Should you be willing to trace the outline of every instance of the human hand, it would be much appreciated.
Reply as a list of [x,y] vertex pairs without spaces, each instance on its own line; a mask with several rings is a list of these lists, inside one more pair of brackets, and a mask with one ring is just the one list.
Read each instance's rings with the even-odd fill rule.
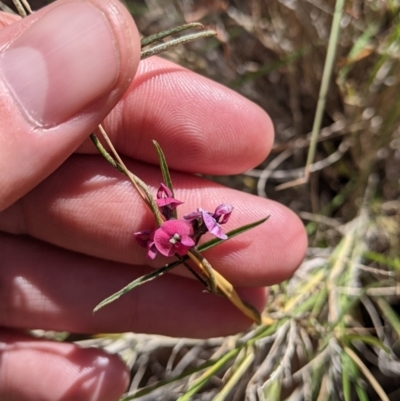
[[119,359],[96,349],[81,349],[75,345],[32,339],[23,330],[35,328],[85,333],[135,331],[180,336],[202,337],[226,335],[243,330],[252,323],[222,298],[203,292],[199,283],[179,269],[135,290],[93,315],[92,310],[99,302],[137,277],[150,271],[145,256],[147,252],[136,243],[133,233],[153,225],[153,217],[124,176],[113,170],[97,152],[87,137],[113,108],[103,125],[130,169],[156,190],[162,179],[151,140],[157,140],[165,152],[172,174],[176,197],[186,202],[178,211],[183,214],[200,207],[211,210],[224,201],[231,203],[235,209],[226,229],[232,229],[270,215],[268,222],[209,251],[206,255],[214,267],[239,289],[241,296],[262,310],[267,298],[265,287],[289,277],[302,260],[306,246],[306,237],[301,222],[290,210],[274,202],[222,187],[192,174],[236,174],[259,164],[269,152],[273,139],[273,127],[267,115],[258,107],[230,90],[160,58],[153,57],[141,62],[133,82],[139,59],[139,37],[131,17],[118,1],[74,0],[57,2],[22,20],[10,15],[0,14],[0,67],[0,112],[2,123],[0,130],[0,267],[0,399],[25,400],[116,400],[126,388],[129,376]]

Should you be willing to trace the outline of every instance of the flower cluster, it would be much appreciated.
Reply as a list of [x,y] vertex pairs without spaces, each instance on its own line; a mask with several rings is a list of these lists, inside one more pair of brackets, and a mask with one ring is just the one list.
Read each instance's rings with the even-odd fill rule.
[[228,239],[221,229],[220,224],[224,224],[228,221],[233,209],[231,205],[225,203],[220,205],[215,209],[214,213],[199,209],[186,215],[181,219],[173,219],[174,210],[184,202],[182,202],[174,198],[171,190],[166,185],[162,184],[158,190],[156,203],[160,211],[166,220],[160,227],[153,231],[146,230],[134,233],[138,244],[147,248],[147,257],[151,259],[155,258],[158,252],[163,255],[170,257],[176,254],[183,256],[193,247],[197,244],[202,235],[208,232],[221,239]]

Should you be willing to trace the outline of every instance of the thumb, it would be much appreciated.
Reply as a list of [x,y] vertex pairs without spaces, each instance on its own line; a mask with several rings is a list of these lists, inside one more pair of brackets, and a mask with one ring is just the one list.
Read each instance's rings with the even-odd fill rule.
[[[140,39],[134,23],[128,12],[118,0],[84,0],[78,1],[60,0],[41,10],[0,30],[0,139],[0,210],[5,209],[31,189],[58,167],[87,137],[90,133],[105,117],[121,98],[135,74],[140,57]],[[10,20],[4,14],[1,18]]]

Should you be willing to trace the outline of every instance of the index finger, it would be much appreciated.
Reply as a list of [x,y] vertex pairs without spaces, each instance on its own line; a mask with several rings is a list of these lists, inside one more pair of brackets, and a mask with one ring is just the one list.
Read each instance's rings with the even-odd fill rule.
[[[173,63],[158,57],[152,57],[141,62],[135,78],[122,99],[104,122],[105,128],[118,151],[132,158],[151,163],[158,164],[157,156],[154,150],[151,140],[156,140],[168,156],[167,162],[172,169],[195,173],[212,174],[236,174],[247,170],[261,163],[267,156],[271,148],[274,136],[273,125],[268,115],[259,106],[230,89]],[[92,144],[87,143],[80,148],[80,152],[96,152]]]

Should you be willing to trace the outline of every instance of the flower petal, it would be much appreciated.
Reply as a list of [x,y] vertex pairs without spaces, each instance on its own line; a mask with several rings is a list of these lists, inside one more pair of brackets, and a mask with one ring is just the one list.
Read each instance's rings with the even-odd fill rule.
[[141,231],[134,233],[136,240],[140,246],[147,248],[150,237],[151,232],[148,230],[144,230],[142,231]]
[[157,192],[157,198],[160,199],[166,197],[172,197],[172,191],[163,183],[161,183],[159,188]]
[[[162,224],[162,226],[157,229],[154,234],[154,244],[158,251],[165,256],[173,256],[176,252],[180,255],[185,255],[190,247],[194,246],[196,242],[189,236],[193,235],[193,228],[189,223],[183,220],[168,220]],[[170,240],[174,237],[174,241]]]
[[230,204],[224,203],[223,203],[216,208],[214,213],[213,216],[219,224],[224,224],[228,221],[231,214],[233,210],[233,208]]
[[183,219],[186,221],[191,221],[196,220],[203,217],[202,216],[201,209],[196,210],[198,211],[194,211],[187,214],[183,216]]
[[150,242],[148,246],[147,257],[150,259],[155,259],[155,258],[157,255],[157,249],[154,242]]
[[206,212],[203,212],[203,220],[209,232],[215,236],[221,239],[226,239],[228,238],[222,231],[219,225],[215,219]]
[[156,199],[156,202],[157,206],[161,208],[161,207],[168,206],[171,208],[175,209],[178,206],[185,203],[174,198],[168,197],[170,198],[164,198]]
[[190,237],[186,235],[184,235],[181,239],[181,244],[189,248],[194,246],[195,245],[195,241]]

